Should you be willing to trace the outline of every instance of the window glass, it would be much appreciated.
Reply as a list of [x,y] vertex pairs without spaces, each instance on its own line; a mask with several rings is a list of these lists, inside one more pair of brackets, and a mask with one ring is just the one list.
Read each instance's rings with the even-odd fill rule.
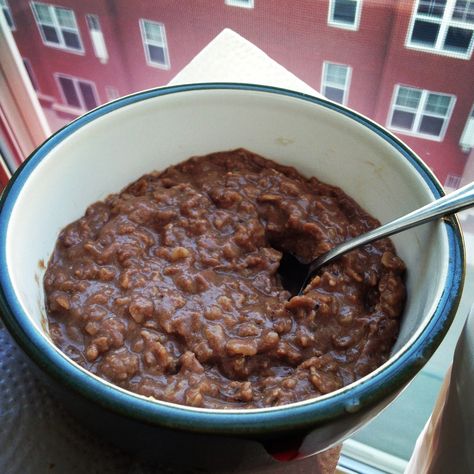
[[52,15],[49,7],[46,5],[38,3],[33,3],[33,6],[37,14],[39,22],[43,24],[44,25],[54,25],[54,23]]
[[334,3],[333,20],[341,22],[351,24],[355,23],[356,12],[356,8],[357,2],[354,0],[335,0]]
[[471,57],[473,45],[474,17],[474,2],[463,0],[418,0],[418,6],[414,12],[411,30],[409,34],[408,46],[426,48],[438,52],[455,55],[467,59]]
[[60,76],[58,79],[67,104],[76,107],[81,107],[81,103],[72,79]]
[[336,64],[325,61],[323,71],[323,77],[321,91],[327,98],[342,104],[346,103],[349,85],[350,67],[346,65]]
[[328,23],[333,26],[351,29],[357,29],[359,20],[359,16],[362,0],[330,0],[329,11],[329,16]]
[[56,7],[55,9],[59,25],[62,27],[70,28],[75,29],[75,24],[74,17],[72,11],[64,8],[60,8]]
[[395,98],[390,122],[390,126],[395,129],[402,130],[430,139],[441,138],[445,129],[449,122],[451,108],[454,101],[454,96],[400,86],[395,90]]
[[61,48],[69,51],[82,52],[82,45],[73,10],[41,3],[33,2],[32,6],[38,26],[43,42],[47,45]]
[[[474,0],[409,0],[386,2],[378,0],[201,0],[194,2],[175,2],[164,0],[93,0],[0,0],[1,7],[37,94],[38,100],[53,132],[100,104],[137,91],[166,85],[213,40],[226,29],[230,29],[255,45],[271,58],[329,99],[359,112],[387,128],[416,152],[443,183],[453,189],[473,179],[474,161],[474,88],[472,84],[474,69]],[[427,418],[444,373],[437,371],[435,377],[429,374],[430,385],[425,397],[406,399],[393,416],[382,415],[358,439],[404,459],[408,457],[418,434]],[[474,215],[466,215],[461,222],[469,234],[474,236]],[[393,443],[382,436],[393,436]]]
[[140,24],[143,34],[143,39],[147,61],[149,65],[161,67],[165,68],[169,68],[169,58],[168,53],[165,28],[163,24],[146,20],[142,20]]
[[437,17],[442,18],[445,8],[446,4],[446,0],[420,0],[417,12],[420,14],[424,14],[433,17]]

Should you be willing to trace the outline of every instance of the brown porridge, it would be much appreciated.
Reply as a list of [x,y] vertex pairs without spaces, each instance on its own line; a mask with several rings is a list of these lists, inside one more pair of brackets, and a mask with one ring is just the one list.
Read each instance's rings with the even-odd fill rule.
[[164,171],[143,176],[122,191],[90,206],[83,217],[64,228],[59,237],[44,278],[50,332],[55,343],[72,359],[95,374],[133,392],[179,404],[213,408],[253,408],[286,404],[331,392],[366,375],[386,361],[396,338],[405,298],[404,267],[388,238],[354,251],[325,267],[301,295],[292,298],[282,287],[277,272],[282,248],[307,261],[336,245],[379,224],[340,189],[300,175],[295,169],[277,164],[243,149],[191,158]]

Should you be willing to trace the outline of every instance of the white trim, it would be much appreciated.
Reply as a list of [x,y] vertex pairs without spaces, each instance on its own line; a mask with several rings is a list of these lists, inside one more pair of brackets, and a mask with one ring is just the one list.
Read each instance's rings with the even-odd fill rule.
[[[92,81],[60,72],[54,72],[53,75],[57,84],[64,105],[70,108],[75,111],[80,111],[84,112],[89,110],[86,105],[84,99],[80,90],[78,86],[78,82],[85,83],[91,85],[96,103],[96,107],[100,105],[100,100],[97,89],[96,84]],[[81,105],[81,107],[77,108],[68,104],[64,91],[59,80],[60,76],[61,77],[72,80],[78,97]]]
[[[404,472],[408,462],[403,459],[360,442],[348,438],[343,444],[341,454],[343,456],[358,461],[358,462],[376,469],[388,474],[401,474]],[[349,471],[341,471],[344,472],[351,472]]]
[[[470,60],[474,47],[474,25],[451,19],[454,11],[456,0],[447,0],[442,18],[436,19],[435,17],[423,16],[424,15],[417,16],[417,12],[420,0],[416,0],[414,3],[405,41],[405,48],[445,56],[466,60]],[[442,46],[450,26],[455,26],[465,29],[469,29],[473,32],[470,45],[466,53],[463,53],[444,50]],[[440,29],[438,33],[435,45],[433,47],[425,46],[411,42],[411,38],[415,23],[417,19],[423,20],[424,19],[432,23],[436,23],[440,25]]]
[[[449,125],[454,107],[457,99],[455,95],[437,91],[432,91],[404,84],[396,84],[392,96],[386,123],[386,127],[400,134],[421,138],[433,141],[441,142],[444,140],[447,129]],[[418,129],[423,116],[431,114],[422,114],[428,97],[430,93],[439,95],[448,96],[451,98],[449,106],[439,136],[430,135],[414,131]],[[421,96],[419,104],[415,113],[415,119],[411,130],[396,127],[391,125],[396,100],[401,87],[418,90],[421,92]]]
[[[30,1],[30,6],[41,38],[44,45],[57,49],[80,55],[85,55],[85,50],[83,44],[81,35],[76,18],[74,10],[60,5],[54,5],[42,2],[34,1]],[[45,38],[44,33],[41,27],[42,23],[40,22],[34,7],[35,4],[42,5],[48,7],[50,10],[54,25],[43,25],[46,26],[50,26],[54,28],[60,42],[59,44],[54,42],[49,41]],[[73,17],[76,28],[66,28],[61,26],[58,21],[55,10],[57,8],[61,8],[72,12]],[[80,46],[80,49],[72,48],[66,45],[62,32],[62,29],[64,29],[77,34]]]
[[225,0],[225,4],[229,6],[244,8],[249,9],[253,9],[254,7],[254,0],[249,0],[244,3],[240,0]]
[[326,87],[338,88],[337,86],[333,86],[326,83],[325,78],[326,73],[328,65],[334,65],[341,66],[345,67],[347,72],[345,78],[345,82],[343,90],[343,96],[342,105],[346,105],[348,101],[350,86],[352,75],[352,68],[350,65],[328,61],[324,61],[323,64],[321,82],[321,86],[320,90],[321,94],[325,95],[324,91]]
[[[85,14],[85,18],[86,24],[93,47],[94,53],[101,63],[106,64],[109,58],[107,47],[100,22],[99,15],[95,14]],[[90,21],[92,19],[97,22],[98,29],[91,28]]]
[[[166,31],[165,25],[163,23],[143,18],[139,18],[139,25],[146,61],[148,65],[157,68],[169,70],[170,68],[170,62]],[[146,38],[145,26],[145,22],[154,24],[159,25],[162,30],[163,36],[163,44],[153,44],[153,42],[150,43]],[[152,61],[149,54],[148,45],[159,47],[164,49],[165,64],[157,63],[159,62]]]
[[459,140],[459,144],[463,152],[467,153],[474,147],[474,143],[469,140],[469,136],[473,136],[474,120],[474,103],[471,108],[467,117],[463,131]]
[[330,0],[328,8],[328,13],[327,22],[329,26],[345,29],[353,31],[357,31],[359,28],[361,16],[363,0],[352,0],[356,2],[356,10],[355,14],[354,23],[350,24],[338,21],[333,19],[334,12],[335,6],[337,0]]
[[25,158],[50,135],[51,131],[40,104],[29,78],[11,31],[2,13],[0,17],[0,61],[0,90],[2,90],[2,109],[9,127],[13,132],[21,154]]

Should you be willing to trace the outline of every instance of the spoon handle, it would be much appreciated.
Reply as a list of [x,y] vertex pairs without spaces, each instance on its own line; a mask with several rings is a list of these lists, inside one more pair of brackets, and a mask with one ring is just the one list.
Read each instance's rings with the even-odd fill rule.
[[446,215],[457,212],[470,207],[474,205],[474,181],[467,185],[408,214],[398,218],[382,226],[340,244],[336,246],[331,250],[317,258],[311,264],[309,273],[313,273],[317,269],[343,254],[347,253],[355,248],[419,225]]

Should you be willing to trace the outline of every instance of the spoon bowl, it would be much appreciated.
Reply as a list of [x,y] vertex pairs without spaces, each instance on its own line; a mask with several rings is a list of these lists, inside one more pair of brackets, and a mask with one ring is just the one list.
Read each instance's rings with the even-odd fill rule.
[[447,215],[455,213],[468,208],[474,205],[474,181],[467,185],[448,195],[434,201],[422,207],[396,219],[384,225],[337,245],[329,251],[319,256],[308,263],[304,263],[290,253],[283,251],[282,257],[278,271],[283,287],[294,296],[302,293],[307,285],[323,266],[343,255],[359,247]]

